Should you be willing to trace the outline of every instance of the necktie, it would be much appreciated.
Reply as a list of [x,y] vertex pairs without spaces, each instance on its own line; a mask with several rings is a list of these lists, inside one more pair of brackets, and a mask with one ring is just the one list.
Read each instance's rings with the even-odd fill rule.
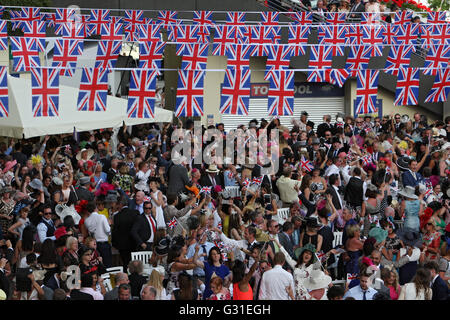
[[212,186],[215,187],[216,185],[215,179],[212,175],[211,178]]
[[151,223],[153,232],[153,236],[156,232],[156,228],[155,225],[153,221],[153,219],[150,214],[148,217]]
[[366,295],[366,291],[363,291],[363,300],[367,300]]

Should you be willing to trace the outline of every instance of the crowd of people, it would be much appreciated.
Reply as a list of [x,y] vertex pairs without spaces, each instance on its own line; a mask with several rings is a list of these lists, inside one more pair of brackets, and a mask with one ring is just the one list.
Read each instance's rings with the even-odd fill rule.
[[[316,125],[308,119],[308,112],[302,112],[300,119],[293,119],[291,128],[283,126],[278,118],[254,120],[237,127],[257,137],[279,132],[278,140],[262,140],[277,151],[268,163],[259,151],[256,163],[239,163],[238,144],[231,154],[217,152],[220,145],[200,137],[202,151],[210,147],[212,163],[194,161],[195,154],[172,152],[182,140],[173,130],[183,128],[189,135],[194,133],[193,119],[172,124],[150,123],[129,128],[107,129],[18,140],[6,138],[0,144],[0,298],[11,300],[198,300],[432,300],[448,300],[450,282],[449,221],[450,119],[431,121],[418,113],[412,118],[395,114],[379,117],[323,116],[323,123]],[[245,160],[255,154],[258,141],[245,141]],[[148,264],[132,257],[132,252],[152,251]],[[221,123],[202,129],[217,129],[222,138],[230,134]],[[78,272],[80,281],[69,286],[73,266]],[[280,216],[279,211],[288,211],[287,216]],[[279,167],[270,166],[276,158]],[[110,268],[121,269],[113,274]]]

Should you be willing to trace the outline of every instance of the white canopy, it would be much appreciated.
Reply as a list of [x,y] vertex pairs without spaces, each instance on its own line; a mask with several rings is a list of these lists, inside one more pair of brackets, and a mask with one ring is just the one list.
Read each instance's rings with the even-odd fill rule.
[[8,75],[9,103],[9,117],[5,118],[0,118],[0,136],[19,138],[23,137],[27,138],[46,135],[69,133],[73,133],[74,127],[79,132],[105,128],[121,127],[125,121],[126,126],[155,122],[172,122],[173,112],[165,109],[155,108],[155,118],[143,119],[130,119],[127,115],[127,100],[111,96],[107,96],[107,110],[102,112],[77,111],[78,88],[61,85],[59,87],[59,117],[33,117],[31,101],[31,79],[18,78]]

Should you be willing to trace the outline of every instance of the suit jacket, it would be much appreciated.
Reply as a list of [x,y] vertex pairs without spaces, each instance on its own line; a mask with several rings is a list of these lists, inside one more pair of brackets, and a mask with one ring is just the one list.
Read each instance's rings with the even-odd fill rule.
[[[334,207],[338,210],[342,209],[339,199],[338,195],[334,187],[329,185],[327,190],[329,190],[329,191],[332,196],[332,200]],[[341,195],[341,200],[343,200],[342,196]]]
[[70,294],[71,301],[72,300],[94,300],[93,296],[89,294],[81,292],[79,289],[73,289]]
[[[208,187],[212,186],[212,181],[211,183],[210,175],[207,173],[201,177],[199,182],[202,187],[208,186]],[[216,183],[216,185],[219,185],[223,187],[224,185],[223,180],[219,174],[217,174],[214,176]]]
[[280,232],[278,235],[278,238],[280,243],[285,249],[294,260],[295,258],[292,239],[285,233],[284,232]]
[[95,197],[94,198],[94,194],[84,187],[82,187],[80,186],[77,190],[76,188],[76,193],[78,197],[79,200],[82,200],[93,201]]
[[170,194],[177,194],[185,190],[185,185],[189,184],[188,170],[187,172],[187,168],[180,164],[176,165],[177,164],[171,164],[173,165],[169,165],[168,172],[168,188],[167,193]]
[[114,223],[112,231],[112,244],[116,249],[121,250],[135,250],[135,242],[131,233],[132,228],[136,220],[139,215],[139,211],[130,209],[126,207],[114,216]]
[[445,281],[439,276],[438,276],[434,282],[431,288],[432,288],[432,300],[448,300],[449,296],[449,292],[448,287]]
[[320,137],[325,137],[325,131],[330,130],[333,135],[335,131],[332,124],[330,123],[325,123],[327,122],[320,124],[317,128],[317,135],[320,139]]
[[[139,247],[142,243],[147,242],[147,241],[151,236],[153,231],[152,226],[145,215],[146,214],[142,214],[137,217],[131,229],[131,234],[137,247]],[[157,226],[156,219],[152,218],[155,224],[155,228],[157,228]]]
[[416,187],[423,179],[422,175],[420,173],[416,172],[416,178],[413,177],[412,173],[408,170],[402,173],[402,180],[403,184],[405,187],[408,186]]
[[129,275],[129,283],[131,287],[131,296],[134,297],[139,297],[142,286],[147,283],[147,281],[145,277],[139,274],[135,273]]
[[374,152],[372,153],[372,157],[375,161],[379,161],[379,159],[385,156],[385,154],[381,152]]

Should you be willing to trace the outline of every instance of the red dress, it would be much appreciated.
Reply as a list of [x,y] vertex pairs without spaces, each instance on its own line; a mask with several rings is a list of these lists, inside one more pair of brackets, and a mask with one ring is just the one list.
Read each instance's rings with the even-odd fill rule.
[[249,288],[247,292],[242,292],[239,288],[239,283],[234,283],[233,286],[233,300],[253,300],[253,291],[251,286],[249,284],[248,287]]

